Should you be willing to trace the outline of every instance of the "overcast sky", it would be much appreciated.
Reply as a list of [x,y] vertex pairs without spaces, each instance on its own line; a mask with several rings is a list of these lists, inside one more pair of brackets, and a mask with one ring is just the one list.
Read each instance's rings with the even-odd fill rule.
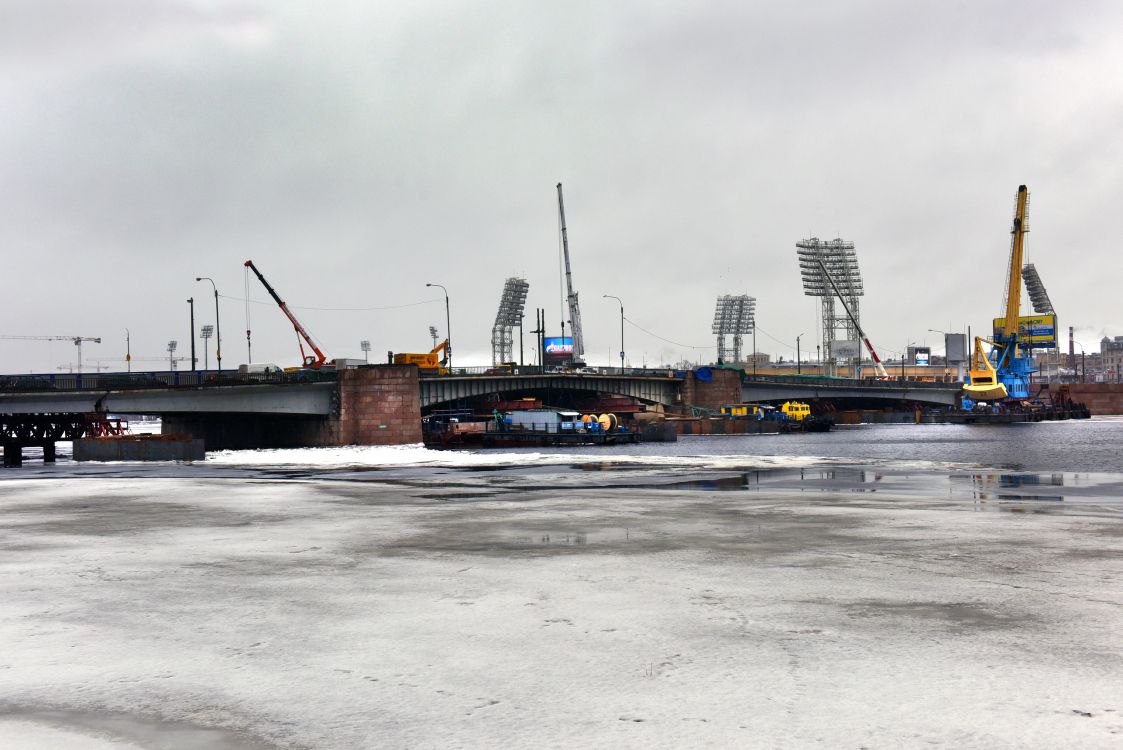
[[[624,299],[629,362],[712,361],[714,297],[750,293],[758,299],[758,349],[789,359],[802,332],[805,356],[818,337],[818,301],[803,296],[794,243],[802,237],[854,240],[865,282],[862,322],[884,358],[913,341],[942,349],[942,337],[926,329],[985,331],[1002,304],[1015,191],[1024,182],[1031,192],[1027,261],[1036,264],[1061,320],[1090,352],[1104,335],[1123,335],[1118,217],[1123,193],[1123,4],[1115,2],[597,2],[324,2],[165,0],[3,0],[0,4],[0,247],[4,263],[0,334],[102,336],[83,356],[122,369],[128,328],[134,357],[163,357],[172,338],[189,353],[188,297],[195,296],[197,325],[214,323],[214,297],[203,275],[218,283],[225,367],[246,361],[245,259],[252,259],[332,356],[362,357],[359,340],[370,339],[373,353],[428,350],[430,324],[445,332],[444,300],[426,281],[449,288],[456,365],[489,364],[491,329],[504,279],[517,274],[531,282],[527,313],[544,306],[552,330],[561,324],[556,183],[563,182],[572,259],[590,362],[607,364],[619,355],[619,307],[603,293]],[[294,332],[255,278],[248,284],[254,360],[289,365],[299,358]],[[0,341],[0,372],[52,372],[76,358],[70,343]]]

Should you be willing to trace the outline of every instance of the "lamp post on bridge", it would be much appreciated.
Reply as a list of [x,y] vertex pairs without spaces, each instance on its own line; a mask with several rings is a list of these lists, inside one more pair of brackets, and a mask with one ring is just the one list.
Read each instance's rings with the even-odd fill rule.
[[190,331],[191,353],[191,370],[195,372],[197,361],[196,353],[195,332],[194,309],[194,300],[192,296],[187,300],[190,310]]
[[804,333],[802,333],[796,336],[797,350],[797,374],[801,374],[801,361],[800,342],[801,338]]
[[221,377],[221,331],[219,317],[219,296],[216,285],[212,279],[208,277],[196,277],[196,281],[208,281],[214,290],[216,323],[215,322],[216,336],[216,353],[217,369],[219,377]]
[[907,357],[909,347],[912,347],[916,345],[916,342],[910,342],[906,344],[905,350],[902,352],[901,361],[901,381],[905,381],[905,361]]
[[451,337],[450,314],[450,308],[448,291],[443,285],[436,283],[426,283],[426,287],[437,287],[443,290],[446,306],[446,339],[448,342],[447,352],[448,356],[448,367],[450,374],[452,371],[452,352]]
[[615,299],[619,303],[620,309],[620,350],[619,354],[620,358],[620,372],[622,376],[625,368],[624,326],[624,310],[622,300],[618,297],[614,295],[604,294],[603,297]]

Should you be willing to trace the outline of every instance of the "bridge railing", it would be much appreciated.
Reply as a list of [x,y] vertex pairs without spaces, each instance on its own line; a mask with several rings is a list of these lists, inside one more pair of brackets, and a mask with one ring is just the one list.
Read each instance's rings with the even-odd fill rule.
[[149,388],[201,387],[272,383],[281,384],[285,383],[330,381],[336,378],[336,372],[303,371],[288,373],[252,373],[246,374],[228,370],[185,370],[181,371],[161,371],[122,373],[80,373],[9,375],[0,376],[0,392],[50,391],[55,390],[129,390]]
[[513,367],[483,366],[456,368],[446,373],[440,373],[436,371],[420,371],[420,377],[427,379],[450,377],[473,376],[490,377],[510,375],[524,376],[529,375],[583,375],[670,378],[685,379],[687,371],[670,368],[642,368],[594,367],[572,368],[553,366],[543,367],[535,365],[522,365]]
[[746,374],[742,376],[742,383],[758,383],[792,385],[805,385],[815,387],[855,387],[875,389],[879,388],[896,390],[905,387],[912,389],[933,389],[944,390],[961,386],[960,382],[937,382],[906,379],[902,380],[897,378],[886,380],[869,377],[861,379],[823,376],[783,375],[758,375]]

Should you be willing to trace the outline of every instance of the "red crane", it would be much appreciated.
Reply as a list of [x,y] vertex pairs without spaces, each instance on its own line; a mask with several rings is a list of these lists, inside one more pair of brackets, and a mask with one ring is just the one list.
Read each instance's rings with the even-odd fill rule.
[[[253,271],[269,293],[292,324],[299,337],[298,342],[300,348],[303,368],[320,369],[326,363],[326,356],[319,348],[313,340],[311,336],[298,320],[256,267],[251,260],[247,260],[244,265]],[[307,354],[304,346],[305,341],[315,354],[313,355]]]

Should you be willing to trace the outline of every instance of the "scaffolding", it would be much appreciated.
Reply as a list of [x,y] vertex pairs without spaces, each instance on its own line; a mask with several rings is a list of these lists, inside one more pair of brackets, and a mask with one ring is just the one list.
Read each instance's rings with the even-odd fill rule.
[[529,284],[525,279],[514,277],[506,279],[492,333],[493,367],[514,361],[513,350],[513,328],[521,326]]
[[[820,297],[821,307],[823,361],[827,374],[837,374],[840,365],[853,364],[855,374],[861,363],[859,297],[864,296],[864,288],[857,261],[854,243],[837,238],[833,240],[821,240],[815,236],[796,243],[805,296]],[[831,278],[854,316],[853,322],[845,312],[837,313],[835,305],[836,295],[830,283]]]
[[[743,335],[753,333],[755,329],[755,298],[747,295],[727,295],[717,297],[712,331],[717,337],[717,358],[719,364],[743,362],[742,350]],[[727,346],[726,336],[732,336],[732,347]]]

